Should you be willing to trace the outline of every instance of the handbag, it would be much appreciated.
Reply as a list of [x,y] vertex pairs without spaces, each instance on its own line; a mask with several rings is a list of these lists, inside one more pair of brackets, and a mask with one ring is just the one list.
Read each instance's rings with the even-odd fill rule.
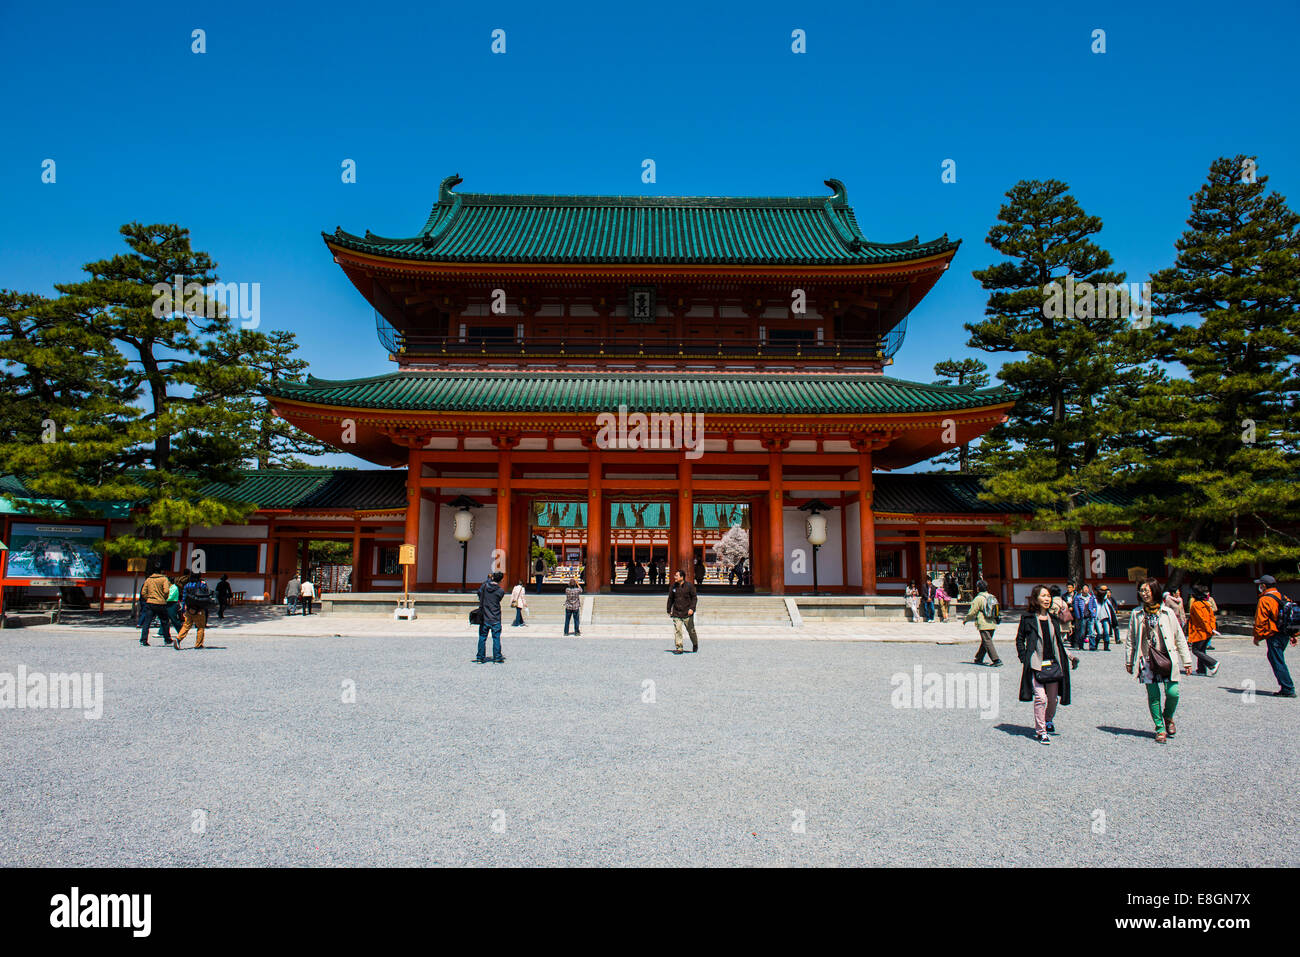
[[[1161,648],[1161,641],[1151,641],[1148,634],[1148,651],[1147,655],[1150,669],[1153,676],[1158,680],[1167,681],[1172,677],[1172,662],[1168,655]],[[1157,626],[1157,638],[1161,637]]]
[[468,615],[469,623],[473,625],[479,625],[482,623],[481,614],[481,609],[477,608],[470,611]]
[[[1054,682],[1061,682],[1064,677],[1059,657],[1054,653],[1052,658],[1045,661],[1045,666],[1034,673],[1039,683],[1044,685]],[[1051,642],[1054,649],[1055,640]],[[1043,651],[1048,650],[1044,647]]]

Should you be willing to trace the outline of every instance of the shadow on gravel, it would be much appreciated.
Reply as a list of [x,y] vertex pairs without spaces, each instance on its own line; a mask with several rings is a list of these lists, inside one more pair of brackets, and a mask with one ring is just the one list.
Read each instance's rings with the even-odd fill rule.
[[1110,726],[1098,726],[1098,730],[1118,736],[1129,736],[1149,739],[1154,737],[1154,731],[1137,730],[1129,728],[1121,728]]
[[[75,610],[65,609],[60,614],[59,624],[88,629],[103,628],[139,627],[138,618],[133,617],[128,610],[111,609],[100,615],[96,610]],[[242,623],[263,622],[287,617],[283,606],[245,604],[228,610],[225,618],[219,619],[212,615],[209,620],[208,628],[225,627]]]
[[1011,735],[1023,737],[1031,739],[1035,739],[1036,735],[1033,728],[1018,725],[1004,724],[995,725],[995,729]]

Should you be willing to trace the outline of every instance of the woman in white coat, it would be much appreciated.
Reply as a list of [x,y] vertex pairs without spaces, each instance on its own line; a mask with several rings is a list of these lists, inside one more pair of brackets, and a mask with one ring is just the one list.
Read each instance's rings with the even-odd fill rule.
[[[1126,647],[1126,670],[1146,687],[1150,711],[1155,727],[1155,740],[1161,744],[1176,733],[1173,717],[1179,701],[1179,669],[1190,675],[1195,663],[1183,630],[1173,609],[1163,602],[1164,590],[1154,578],[1146,578],[1138,584],[1139,605],[1131,612],[1129,626],[1129,640]],[[1170,665],[1168,676],[1161,673],[1152,652],[1158,652],[1167,657]],[[1161,684],[1164,688],[1164,701],[1162,707]]]

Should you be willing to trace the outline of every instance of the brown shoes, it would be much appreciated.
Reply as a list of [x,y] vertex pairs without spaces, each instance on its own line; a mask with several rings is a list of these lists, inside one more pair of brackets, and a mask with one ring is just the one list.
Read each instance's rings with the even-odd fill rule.
[[1166,743],[1167,737],[1166,732],[1161,731],[1156,733],[1155,738],[1156,742],[1162,744]]
[[1175,725],[1172,719],[1171,719],[1166,722],[1167,733],[1168,737],[1172,737],[1176,734],[1176,730]]

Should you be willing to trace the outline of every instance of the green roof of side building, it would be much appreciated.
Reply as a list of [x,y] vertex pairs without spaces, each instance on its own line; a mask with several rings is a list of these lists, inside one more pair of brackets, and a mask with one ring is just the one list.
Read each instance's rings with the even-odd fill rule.
[[830,197],[685,197],[481,194],[452,192],[460,177],[446,177],[426,224],[414,237],[386,238],[369,233],[359,237],[339,229],[323,237],[337,246],[373,255],[410,260],[447,263],[619,264],[631,263],[765,265],[877,265],[908,261],[954,251],[960,243],[944,236],[928,242],[881,243],[869,240],[861,232],[841,181],[826,180],[833,193]]
[[979,390],[911,382],[877,375],[764,374],[630,373],[498,372],[458,372],[405,370],[365,379],[333,381],[309,377],[306,382],[280,382],[267,394],[287,400],[344,408],[392,409],[397,411],[588,413],[615,412],[621,404],[632,410],[716,414],[845,415],[919,413],[972,409],[1014,402],[1015,393],[1001,388]]

